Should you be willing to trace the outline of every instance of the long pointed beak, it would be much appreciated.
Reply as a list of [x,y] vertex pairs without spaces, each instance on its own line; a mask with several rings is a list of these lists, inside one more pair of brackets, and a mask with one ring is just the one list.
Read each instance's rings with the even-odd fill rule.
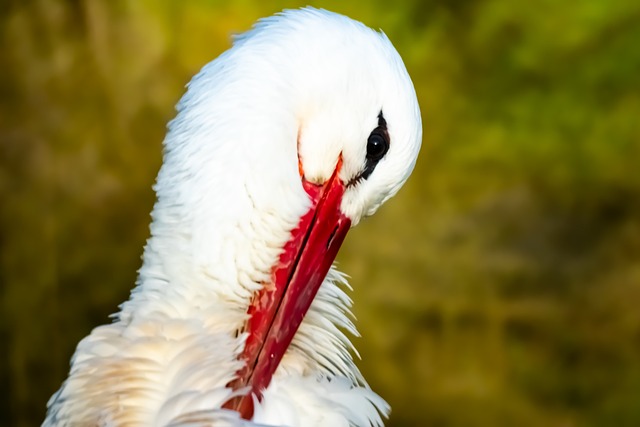
[[241,357],[246,363],[243,369],[239,371],[237,379],[228,386],[235,390],[250,387],[251,392],[233,399],[225,404],[226,408],[236,410],[247,420],[253,417],[253,395],[261,400],[263,390],[268,386],[274,373],[300,325],[328,271],[350,227],[351,220],[341,212],[340,207],[345,186],[337,176],[342,162],[340,160],[332,177],[321,186],[309,183],[303,179],[303,185],[312,202],[311,208],[301,219],[286,245],[272,276],[272,283],[264,286],[254,297],[248,312],[250,316],[246,328],[249,334]]

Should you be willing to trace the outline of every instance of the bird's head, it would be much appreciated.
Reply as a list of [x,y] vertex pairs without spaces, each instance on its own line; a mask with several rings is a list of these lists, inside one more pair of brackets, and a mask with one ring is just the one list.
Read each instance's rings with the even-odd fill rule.
[[[239,358],[247,363],[230,386],[236,389],[249,387],[257,397],[270,381],[328,271],[349,228],[377,210],[381,204],[395,194],[411,173],[421,144],[421,118],[413,86],[400,57],[387,37],[343,16],[310,8],[283,13],[261,21],[250,31],[236,39],[234,47],[203,68],[191,82],[165,140],[165,159],[155,187],[159,198],[153,213],[152,233],[141,272],[141,283],[144,288],[145,276],[162,277],[173,287],[190,282],[175,293],[192,300],[205,312],[211,304],[223,305],[239,315],[230,331],[247,337]],[[249,418],[251,412],[251,396],[228,403]],[[202,297],[208,292],[216,295],[212,300]]]

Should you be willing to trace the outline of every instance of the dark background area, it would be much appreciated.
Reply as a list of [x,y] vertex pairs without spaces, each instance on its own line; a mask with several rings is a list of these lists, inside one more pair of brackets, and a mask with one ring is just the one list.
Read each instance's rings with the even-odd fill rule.
[[[482,427],[487,426],[640,426],[640,11],[640,3],[632,0],[609,2],[603,0],[514,2],[506,0],[335,2],[315,3],[384,30],[402,55],[417,88],[424,120],[424,147],[415,172],[404,189],[376,215],[351,232],[339,257],[340,269],[350,274],[361,337],[355,340],[366,379],[394,407],[388,426]],[[0,385],[0,425],[35,426],[43,420],[46,401],[66,376],[69,359],[79,339],[114,313],[134,284],[154,198],[151,187],[161,161],[161,142],[174,107],[191,75],[230,45],[230,35],[248,29],[257,18],[303,3],[281,1],[57,0],[0,0],[0,18]]]

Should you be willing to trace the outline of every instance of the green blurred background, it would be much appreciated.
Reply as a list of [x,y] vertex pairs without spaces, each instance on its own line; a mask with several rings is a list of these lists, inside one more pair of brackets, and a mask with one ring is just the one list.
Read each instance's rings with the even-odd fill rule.
[[[363,338],[354,340],[364,359],[360,365],[371,385],[394,406],[389,426],[640,426],[640,2],[595,0],[515,2],[510,0],[400,1],[372,0],[364,3],[329,1],[315,4],[349,15],[387,33],[403,57],[416,86],[424,118],[424,148],[412,178],[396,198],[351,233],[339,258],[341,269],[352,275],[356,313]],[[228,47],[230,34],[247,30],[256,19],[303,3],[281,1],[57,0],[1,0],[0,7],[0,281],[1,290],[0,425],[35,426],[43,420],[46,400],[61,384],[76,342],[115,311],[134,283],[154,197],[151,186],[161,161],[161,140],[185,84],[198,69]]]

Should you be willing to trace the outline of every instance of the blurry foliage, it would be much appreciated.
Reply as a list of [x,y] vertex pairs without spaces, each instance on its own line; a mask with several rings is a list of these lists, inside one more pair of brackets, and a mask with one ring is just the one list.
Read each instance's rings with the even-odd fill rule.
[[[414,80],[424,115],[425,145],[414,174],[399,196],[351,233],[340,256],[341,269],[353,276],[355,311],[363,337],[355,342],[364,358],[361,365],[369,382],[394,406],[389,426],[640,426],[640,5],[637,1],[515,2],[504,0],[369,2],[347,5],[337,0],[318,4],[384,29],[400,51]],[[229,46],[229,35],[247,29],[256,18],[302,3],[242,1],[6,0],[0,3],[0,333],[3,344],[0,375],[3,391],[0,425],[35,426],[43,419],[46,400],[62,383],[76,342],[111,314],[133,286],[154,197],[151,186],[160,163],[164,127],[186,83],[199,68]]]

